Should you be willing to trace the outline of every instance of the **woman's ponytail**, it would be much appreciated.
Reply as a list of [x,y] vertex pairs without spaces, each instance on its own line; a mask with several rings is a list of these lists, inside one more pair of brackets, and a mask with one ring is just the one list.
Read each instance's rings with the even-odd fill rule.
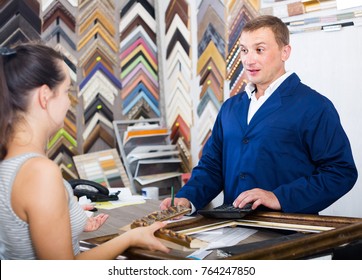
[[4,66],[4,61],[8,57],[0,53],[0,160],[3,160],[7,153],[7,144],[11,135],[12,131],[12,123],[13,115],[9,92],[5,75]]

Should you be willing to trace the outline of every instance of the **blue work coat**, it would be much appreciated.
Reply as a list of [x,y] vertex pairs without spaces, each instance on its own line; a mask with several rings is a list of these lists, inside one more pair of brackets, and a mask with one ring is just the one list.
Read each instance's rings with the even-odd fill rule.
[[317,213],[330,205],[350,190],[357,180],[357,171],[353,158],[349,141],[341,125],[337,111],[328,99],[302,83],[297,75],[293,72],[275,91],[266,101],[255,114],[248,125],[247,118],[250,100],[245,92],[240,93],[224,102],[219,112],[213,128],[212,134],[204,147],[202,156],[197,166],[193,169],[191,177],[185,186],[177,193],[176,197],[184,197],[190,200],[197,210],[204,207],[223,190],[225,203],[232,203],[241,192],[255,188],[261,188],[273,192],[279,200],[283,212],[298,213]]

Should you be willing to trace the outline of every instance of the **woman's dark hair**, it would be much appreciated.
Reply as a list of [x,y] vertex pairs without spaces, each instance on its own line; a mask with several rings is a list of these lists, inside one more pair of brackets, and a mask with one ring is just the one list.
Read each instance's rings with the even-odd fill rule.
[[63,56],[58,52],[52,48],[40,43],[24,43],[11,48],[0,48],[0,161],[7,155],[7,144],[13,132],[14,125],[19,119],[19,113],[27,112],[29,104],[29,94],[32,90],[46,84],[52,91],[65,79],[65,73],[63,72],[59,61],[63,60]]

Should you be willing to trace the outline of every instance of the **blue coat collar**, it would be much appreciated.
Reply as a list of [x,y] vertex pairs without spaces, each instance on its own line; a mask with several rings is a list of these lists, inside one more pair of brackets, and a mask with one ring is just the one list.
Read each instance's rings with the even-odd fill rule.
[[257,124],[264,119],[270,114],[279,108],[282,104],[282,98],[291,95],[295,93],[295,89],[300,82],[300,80],[297,74],[293,73],[282,83],[261,107],[256,113],[248,126],[247,121],[248,112],[250,101],[245,91],[239,94],[238,99],[236,103],[232,109],[244,133],[253,128]]

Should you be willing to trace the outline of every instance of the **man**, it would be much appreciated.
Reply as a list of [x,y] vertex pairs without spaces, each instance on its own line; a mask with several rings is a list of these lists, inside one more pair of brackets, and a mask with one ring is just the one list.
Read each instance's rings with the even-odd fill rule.
[[[253,210],[262,205],[270,209],[293,213],[317,213],[330,205],[350,190],[357,180],[357,172],[354,162],[349,141],[340,123],[339,117],[333,105],[328,99],[302,83],[296,74],[285,70],[285,62],[289,57],[291,50],[289,43],[289,29],[279,18],[272,16],[261,16],[247,23],[242,30],[240,41],[242,63],[249,82],[245,91],[225,101],[216,119],[212,134],[204,147],[203,154],[198,164],[193,170],[191,178],[183,188],[178,192],[174,201],[176,205],[182,204],[197,210],[203,208],[222,191],[224,191],[224,203],[232,203],[236,207],[242,208],[251,201]],[[160,204],[161,210],[171,206],[168,197]]]

